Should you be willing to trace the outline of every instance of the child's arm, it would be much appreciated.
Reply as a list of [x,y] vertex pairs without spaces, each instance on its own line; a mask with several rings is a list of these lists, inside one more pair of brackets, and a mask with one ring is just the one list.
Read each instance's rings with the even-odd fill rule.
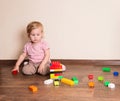
[[50,49],[46,49],[48,50],[45,50],[45,56],[42,62],[39,67],[39,70],[37,71],[43,72],[43,69],[46,63],[49,61],[50,57]]
[[19,57],[17,61],[13,70],[11,71],[17,70],[19,73],[19,67],[20,65],[23,61],[27,55],[27,54],[23,52]]
[[45,56],[41,64],[45,64],[49,61],[50,57],[50,49],[46,49],[48,50],[45,50]]

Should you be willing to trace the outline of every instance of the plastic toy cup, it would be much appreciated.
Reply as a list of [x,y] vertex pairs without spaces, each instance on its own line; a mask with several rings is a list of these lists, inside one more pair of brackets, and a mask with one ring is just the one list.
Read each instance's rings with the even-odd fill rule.
[[12,71],[13,76],[14,75],[17,75],[19,73],[17,72],[19,71],[16,70]]

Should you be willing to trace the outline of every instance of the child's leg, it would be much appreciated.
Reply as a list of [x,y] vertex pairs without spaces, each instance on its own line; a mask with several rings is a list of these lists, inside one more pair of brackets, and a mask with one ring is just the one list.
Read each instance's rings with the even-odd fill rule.
[[31,75],[36,73],[36,69],[33,63],[31,63],[31,62],[23,66],[22,70],[23,74],[30,75]]
[[[42,72],[38,70],[38,73],[42,75],[47,75],[50,71],[50,62],[46,63],[44,68],[43,71],[44,72]],[[39,68],[39,67],[38,66],[38,68]]]

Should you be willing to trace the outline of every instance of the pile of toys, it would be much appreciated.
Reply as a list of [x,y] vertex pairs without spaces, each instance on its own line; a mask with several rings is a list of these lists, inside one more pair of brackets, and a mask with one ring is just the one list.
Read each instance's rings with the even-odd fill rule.
[[50,79],[58,79],[62,78],[62,66],[60,62],[58,61],[53,61],[52,63],[51,61],[50,72]]
[[65,79],[62,75],[62,66],[60,62],[58,61],[54,61],[51,63],[50,70],[50,79],[44,81],[44,84],[52,84],[53,82],[54,86],[59,86],[60,85],[60,81],[61,82],[68,85],[72,86],[76,84],[78,84],[78,80],[75,76],[70,79],[66,78]]

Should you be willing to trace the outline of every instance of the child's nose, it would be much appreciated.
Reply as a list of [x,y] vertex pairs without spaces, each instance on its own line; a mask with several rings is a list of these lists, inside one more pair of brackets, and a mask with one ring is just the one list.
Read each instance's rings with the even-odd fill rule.
[[38,35],[35,35],[35,39],[37,36]]

